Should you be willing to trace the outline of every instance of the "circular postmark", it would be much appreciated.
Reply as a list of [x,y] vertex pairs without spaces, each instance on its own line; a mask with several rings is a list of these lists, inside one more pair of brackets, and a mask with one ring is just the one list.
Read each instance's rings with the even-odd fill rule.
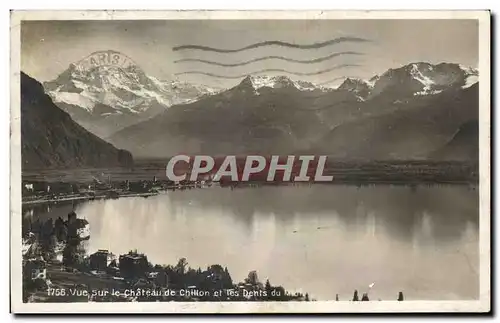
[[111,50],[107,50],[105,51],[98,51],[92,53],[75,64],[80,70],[91,70],[98,67],[105,66],[111,66],[126,69],[133,69],[138,68],[136,63],[132,59],[126,55],[117,51]]

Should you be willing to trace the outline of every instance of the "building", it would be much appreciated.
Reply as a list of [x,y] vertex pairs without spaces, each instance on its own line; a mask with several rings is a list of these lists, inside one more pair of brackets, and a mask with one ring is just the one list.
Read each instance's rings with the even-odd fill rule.
[[128,183],[129,191],[139,193],[145,193],[149,192],[152,186],[152,183],[145,181],[139,181],[135,182],[130,182]]
[[149,273],[148,275],[148,279],[153,282],[156,286],[163,287],[168,287],[169,280],[167,274],[163,269],[158,271]]
[[148,261],[146,256],[142,254],[131,253],[124,255],[119,256],[119,267],[121,276],[125,278],[134,278],[145,277],[149,270],[149,266]]
[[108,260],[109,254],[108,250],[99,250],[93,254],[89,256],[90,266],[91,270],[102,271],[106,271],[106,270],[108,266]]
[[32,182],[23,181],[22,184],[22,194],[25,195],[31,195],[44,194],[50,191],[50,189],[48,183],[44,182],[40,182],[36,181]]

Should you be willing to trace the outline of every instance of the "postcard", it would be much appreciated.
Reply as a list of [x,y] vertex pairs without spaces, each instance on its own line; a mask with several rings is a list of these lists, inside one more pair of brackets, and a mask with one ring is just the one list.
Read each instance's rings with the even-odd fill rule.
[[157,11],[100,10],[94,11],[11,11],[11,311],[15,313],[324,313],[471,312],[486,313],[491,310],[490,261],[490,99],[490,11]]

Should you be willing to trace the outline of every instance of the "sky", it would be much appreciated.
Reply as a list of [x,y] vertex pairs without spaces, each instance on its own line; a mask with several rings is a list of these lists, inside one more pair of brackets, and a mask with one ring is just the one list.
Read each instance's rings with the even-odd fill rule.
[[[380,20],[376,19],[354,20],[326,20],[146,20],[56,21],[24,21],[21,26],[21,67],[23,71],[40,81],[49,81],[54,79],[72,63],[76,63],[93,52],[104,50],[116,50],[128,56],[149,75],[164,80],[177,79],[209,86],[226,87],[233,86],[242,79],[237,77],[268,69],[274,69],[264,75],[286,75],[294,79],[322,83],[334,84],[337,77],[357,77],[368,79],[389,69],[415,62],[439,63],[444,62],[457,63],[473,67],[478,66],[478,20],[454,20],[450,19],[428,20]],[[306,45],[328,41],[340,37],[355,37],[368,41],[342,42],[315,48],[298,48],[275,45],[262,46],[236,52],[224,53],[189,48],[180,50],[173,50],[176,46],[197,45],[221,49],[236,49],[265,41],[280,41],[292,44]],[[236,64],[269,56],[277,56],[294,60],[314,60],[308,64],[278,59],[266,59],[234,67],[226,67],[198,62],[175,62],[181,59],[199,59],[225,64]],[[342,55],[320,61],[313,61],[340,52],[355,52],[361,55]],[[230,77],[229,79],[197,74],[181,74],[189,71],[194,71]],[[345,66],[331,70],[338,65]]]

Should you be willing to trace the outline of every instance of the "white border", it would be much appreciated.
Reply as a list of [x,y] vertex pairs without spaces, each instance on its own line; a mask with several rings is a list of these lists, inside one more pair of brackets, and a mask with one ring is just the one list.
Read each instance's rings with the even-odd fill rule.
[[219,10],[127,10],[121,9],[115,10],[38,10],[34,11],[20,10],[13,11],[11,15],[11,25],[14,21],[27,20],[174,20],[211,19],[223,19],[227,20],[236,19],[240,20],[259,19],[282,20],[309,19],[403,19],[477,19],[489,24],[490,13],[486,10],[482,11],[466,10],[403,10],[399,11],[379,10],[368,10],[364,11],[354,10],[256,10],[249,11]]
[[[490,277],[490,116],[490,11],[285,11],[140,11],[109,10],[79,11],[20,11],[11,12],[11,120],[11,171],[10,175],[11,189],[11,310],[15,313],[151,313],[310,313],[413,312],[489,312],[491,307]],[[108,20],[193,19],[477,19],[479,23],[479,66],[480,102],[479,106],[480,126],[480,301],[414,301],[347,302],[324,301],[312,302],[246,302],[132,303],[22,303],[21,252],[21,203],[20,108],[20,20]]]

